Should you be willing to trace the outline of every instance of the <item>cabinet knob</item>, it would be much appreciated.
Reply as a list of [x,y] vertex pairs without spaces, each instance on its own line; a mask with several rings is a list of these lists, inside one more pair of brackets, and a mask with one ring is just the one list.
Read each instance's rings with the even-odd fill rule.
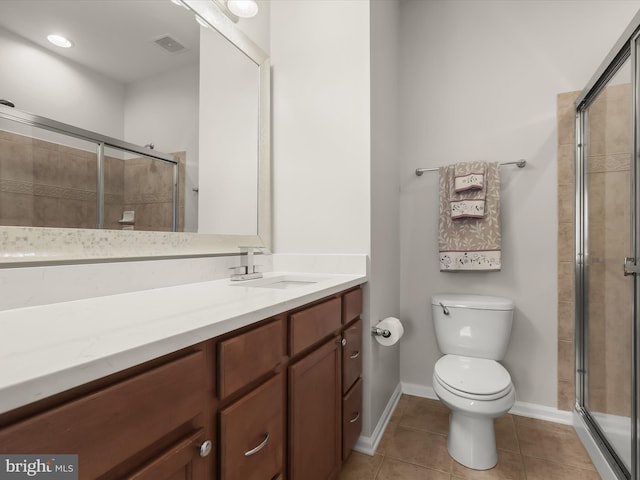
[[209,440],[205,440],[200,446],[199,452],[201,457],[205,457],[209,455],[212,449],[212,442]]
[[341,342],[341,344],[343,347],[347,345],[347,341],[346,338],[343,338]]

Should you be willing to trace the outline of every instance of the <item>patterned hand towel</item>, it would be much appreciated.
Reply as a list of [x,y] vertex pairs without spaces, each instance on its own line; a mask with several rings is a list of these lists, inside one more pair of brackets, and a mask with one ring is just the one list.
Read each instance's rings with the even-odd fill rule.
[[485,199],[484,218],[463,218],[456,220],[452,220],[450,201],[451,193],[455,188],[455,166],[448,166],[439,168],[440,202],[439,229],[439,243],[440,271],[497,271],[501,269],[501,234],[500,211],[500,184],[498,163],[487,163],[484,183]]
[[454,174],[455,192],[458,193],[469,190],[479,190],[483,189],[484,183],[484,178],[486,170],[486,164],[483,162],[461,162],[454,165]]
[[486,189],[484,188],[486,172],[486,162],[463,162],[454,165],[454,172],[451,179],[453,183],[449,191],[450,198],[451,214],[451,219],[472,218],[483,218],[485,215],[485,207]]

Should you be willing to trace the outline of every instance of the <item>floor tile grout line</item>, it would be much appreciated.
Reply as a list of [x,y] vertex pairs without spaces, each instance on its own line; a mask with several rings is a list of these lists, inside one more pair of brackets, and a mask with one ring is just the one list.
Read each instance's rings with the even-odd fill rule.
[[576,469],[587,472],[596,472],[597,474],[597,469],[593,468],[587,468],[566,462],[562,462],[555,460],[539,456],[533,455],[522,455],[523,461],[525,457],[534,459],[539,460],[557,465],[560,465]]
[[522,466],[522,470],[524,475],[524,480],[527,480],[528,476],[527,474],[527,470],[524,461],[524,456],[522,452],[522,450],[520,438],[517,425],[515,418],[511,414],[511,420],[516,437],[516,440],[518,444],[518,450],[520,461]]
[[407,459],[402,459],[392,456],[386,456],[384,458],[388,458],[392,460],[407,464],[421,468],[427,470],[442,473],[449,475],[453,475],[451,467],[448,472],[447,471],[435,468],[425,466],[425,465],[405,460]]

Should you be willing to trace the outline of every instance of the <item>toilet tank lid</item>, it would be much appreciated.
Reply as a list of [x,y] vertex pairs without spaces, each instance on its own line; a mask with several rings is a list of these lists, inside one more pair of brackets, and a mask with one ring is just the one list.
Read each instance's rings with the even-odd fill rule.
[[440,305],[440,303],[448,307],[453,307],[490,310],[513,310],[514,306],[513,301],[507,298],[501,297],[478,295],[454,294],[437,294],[432,297],[432,305]]

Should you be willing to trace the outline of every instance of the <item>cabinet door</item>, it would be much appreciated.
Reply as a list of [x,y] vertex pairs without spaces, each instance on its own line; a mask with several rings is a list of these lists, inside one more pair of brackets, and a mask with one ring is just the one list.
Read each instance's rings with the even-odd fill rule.
[[204,478],[206,473],[204,456],[205,457],[211,454],[211,446],[204,445],[205,432],[201,429],[188,436],[172,446],[133,474],[125,477],[125,480],[198,480]]
[[252,391],[222,411],[220,415],[220,454],[221,480],[271,480],[282,472],[284,460],[285,402],[285,388],[284,373],[281,373]]
[[360,376],[362,371],[362,357],[361,353],[362,345],[362,320],[359,320],[343,331],[343,361],[342,365],[343,379],[343,394],[346,393]]
[[337,478],[340,469],[341,457],[341,405],[340,368],[341,358],[340,337],[333,338],[291,366],[289,372],[289,453],[290,471],[289,480],[325,480]]

